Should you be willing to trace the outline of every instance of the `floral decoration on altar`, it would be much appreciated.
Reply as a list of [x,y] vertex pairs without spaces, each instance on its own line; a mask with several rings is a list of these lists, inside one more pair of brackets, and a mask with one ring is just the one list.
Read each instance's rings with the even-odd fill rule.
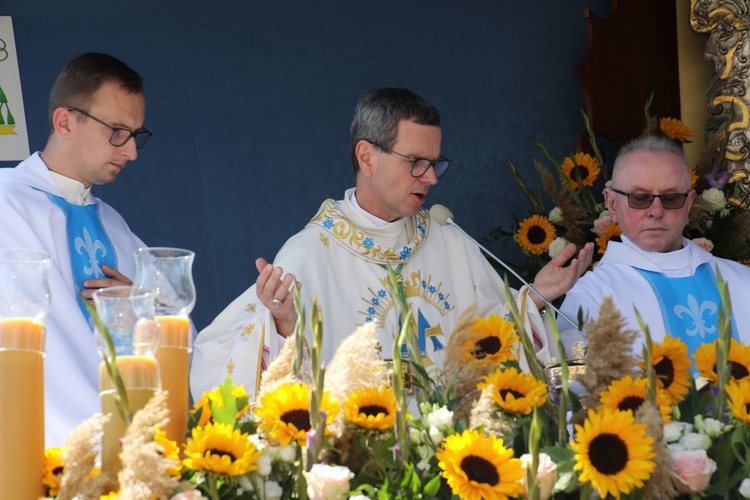
[[[63,450],[48,450],[44,479],[50,498],[188,499],[419,499],[596,498],[605,498],[750,497],[750,346],[729,339],[730,301],[722,280],[721,340],[701,347],[691,361],[685,343],[668,337],[660,345],[648,339],[643,353],[632,353],[637,331],[622,330],[623,320],[610,300],[605,301],[598,319],[586,326],[589,340],[586,373],[578,379],[589,397],[571,391],[566,362],[559,385],[550,385],[542,368],[532,362],[528,372],[520,370],[524,359],[533,359],[533,346],[511,301],[512,320],[495,316],[478,317],[474,306],[464,311],[449,339],[443,376],[432,379],[421,365],[417,341],[411,330],[411,313],[396,296],[405,324],[394,344],[394,361],[381,360],[373,324],[362,326],[342,343],[328,366],[318,358],[324,329],[313,300],[310,345],[305,341],[305,313],[296,299],[299,319],[295,333],[263,375],[258,401],[251,404],[245,390],[229,381],[203,396],[190,412],[190,434],[182,450],[161,433],[167,414],[164,391],[156,395],[143,410],[136,412],[123,440],[118,488],[109,473],[96,470],[96,459],[104,416],[96,415],[72,432]],[[398,354],[405,343],[410,353],[407,361]],[[391,272],[391,290],[396,289],[397,277]],[[698,389],[691,368],[701,375]]]
[[[611,165],[606,165],[585,114],[584,119],[593,156],[585,152],[571,153],[560,162],[540,142],[534,141],[551,166],[546,167],[537,160],[534,165],[540,177],[544,195],[541,189],[532,190],[508,155],[508,169],[531,206],[529,215],[517,217],[510,230],[495,227],[488,238],[491,243],[502,238],[511,238],[525,255],[525,260],[517,266],[524,277],[531,280],[542,267],[560,252],[568,242],[574,243],[580,248],[589,241],[595,243],[594,263],[601,258],[610,240],[618,241],[622,232],[619,226],[613,222],[603,201],[603,189],[610,184]],[[691,165],[691,187],[697,191],[684,235],[716,256],[750,264],[750,212],[739,206],[747,200],[736,200],[731,197],[733,183],[743,178],[726,170],[725,158],[728,134],[727,129],[708,145],[696,165]],[[649,113],[651,98],[645,108],[646,121],[643,134],[668,137],[680,144],[689,142],[694,133],[687,125],[676,119],[652,117]],[[546,203],[545,199],[551,200],[552,208]]]

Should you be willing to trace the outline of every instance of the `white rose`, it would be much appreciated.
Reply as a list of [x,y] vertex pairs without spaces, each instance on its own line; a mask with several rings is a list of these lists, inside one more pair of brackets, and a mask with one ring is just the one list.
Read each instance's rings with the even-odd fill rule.
[[550,244],[548,249],[548,253],[551,258],[554,258],[561,253],[561,252],[569,242],[566,239],[561,237],[556,237]]
[[678,441],[682,435],[683,428],[680,422],[673,421],[671,423],[664,425],[664,438],[667,443],[670,443]]
[[435,427],[444,432],[453,426],[453,412],[443,406],[433,411],[426,416],[426,425]]
[[289,463],[293,463],[296,459],[296,452],[295,448],[291,445],[276,448],[276,452],[275,456],[281,461]]
[[723,423],[719,420],[714,419],[710,417],[703,418],[701,415],[697,415],[695,419],[696,426],[699,432],[708,436],[711,438],[715,438],[723,434],[723,432],[727,429]]
[[719,210],[725,208],[727,202],[724,193],[720,190],[716,188],[709,188],[702,193],[701,196],[707,203],[710,210],[714,212]]
[[557,206],[556,206],[549,212],[548,219],[554,224],[558,224],[563,222],[563,219],[561,209]]
[[706,450],[711,447],[711,439],[707,436],[702,434],[696,433],[688,433],[680,438],[679,443],[684,446],[686,450],[697,450],[701,449]]
[[346,496],[350,489],[349,481],[355,476],[346,466],[335,466],[319,463],[314,464],[309,472],[303,470],[303,474],[307,482],[307,493],[310,500],[331,500]]
[[361,494],[357,494],[349,498],[349,500],[370,500],[369,497],[366,496]]
[[681,452],[686,450],[685,446],[681,444],[678,442],[674,443],[671,443],[667,444],[667,448],[670,454],[673,454]]
[[744,498],[750,498],[750,478],[745,478],[740,485],[739,490],[739,494]]
[[283,494],[283,490],[279,483],[275,481],[265,481],[264,486],[265,500],[280,500]]
[[272,459],[269,453],[263,453],[256,462],[258,468],[256,472],[260,475],[264,477],[268,476],[272,470]]
[[436,446],[440,444],[444,438],[444,436],[442,432],[435,426],[431,426],[429,430],[429,435],[432,442]]

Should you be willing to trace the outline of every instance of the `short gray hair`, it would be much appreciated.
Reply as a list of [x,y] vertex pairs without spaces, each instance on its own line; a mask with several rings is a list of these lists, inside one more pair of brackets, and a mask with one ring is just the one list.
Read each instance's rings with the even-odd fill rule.
[[632,155],[639,152],[669,153],[677,157],[687,176],[688,180],[690,179],[690,170],[681,145],[678,144],[673,140],[666,137],[650,135],[634,139],[625,144],[619,151],[616,158],[613,166],[612,177],[614,179],[616,173],[625,161]]
[[355,177],[360,168],[356,155],[356,147],[360,140],[365,140],[390,149],[397,138],[399,121],[409,119],[421,125],[440,126],[440,115],[438,109],[425,99],[410,90],[403,88],[378,88],[366,91],[359,99],[351,126],[350,135],[350,146]]

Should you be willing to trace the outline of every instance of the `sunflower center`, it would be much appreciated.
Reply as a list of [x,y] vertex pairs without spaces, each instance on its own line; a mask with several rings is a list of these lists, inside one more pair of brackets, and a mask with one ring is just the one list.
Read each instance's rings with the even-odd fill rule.
[[509,394],[513,395],[515,399],[519,399],[524,397],[526,396],[522,393],[518,392],[511,389],[500,389],[499,393],[503,400],[504,400],[508,399],[505,397]]
[[375,417],[379,414],[387,415],[387,410],[385,407],[378,405],[369,405],[360,407],[359,412],[360,414],[364,414],[367,416],[371,416]]
[[629,396],[624,398],[623,398],[617,406],[619,410],[632,410],[634,415],[638,409],[644,403],[644,398],[637,396]]
[[530,227],[527,234],[527,238],[532,245],[538,245],[544,243],[547,237],[547,233],[543,227],[539,226],[535,225],[535,226]]
[[498,352],[501,346],[500,338],[494,337],[486,337],[476,342],[475,346],[474,357],[478,359],[482,359],[488,355],[494,354]]
[[747,368],[743,364],[732,361],[731,364],[731,374],[734,379],[739,380],[746,377],[750,374]]
[[500,477],[498,471],[492,463],[481,457],[470,455],[462,459],[461,464],[461,469],[466,473],[469,480],[473,480],[480,483],[489,484],[490,486],[494,486],[500,482]]
[[745,412],[748,414],[750,414],[750,403],[746,403],[745,406]]
[[215,456],[226,456],[230,457],[230,458],[233,462],[236,458],[233,454],[224,450],[219,449],[215,449],[209,448],[207,452]]
[[52,471],[52,473],[55,477],[56,476],[63,473],[64,467],[62,466],[57,466],[59,467],[55,467]]
[[582,165],[578,165],[571,169],[570,173],[571,177],[571,180],[576,181],[580,178],[582,182],[586,180],[589,175],[589,171],[588,168]]
[[618,435],[606,433],[602,433],[590,441],[589,448],[589,457],[592,464],[600,473],[608,475],[614,475],[625,469],[628,461],[628,449],[626,445]]
[[670,387],[674,380],[674,368],[673,364],[671,360],[665,356],[661,361],[654,366],[655,371],[657,376],[663,383],[665,389]]
[[287,412],[279,418],[285,423],[293,425],[299,430],[309,431],[311,428],[310,420],[308,411],[303,409],[298,409]]

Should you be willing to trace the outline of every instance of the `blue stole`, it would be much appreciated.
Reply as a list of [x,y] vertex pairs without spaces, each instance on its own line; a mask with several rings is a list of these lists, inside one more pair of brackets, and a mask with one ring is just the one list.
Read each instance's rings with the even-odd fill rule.
[[99,206],[95,204],[81,206],[70,203],[63,198],[49,193],[45,193],[50,200],[62,210],[66,217],[66,225],[70,258],[76,296],[80,309],[91,326],[90,314],[86,308],[84,300],[80,295],[80,291],[84,288],[82,284],[86,279],[107,278],[101,269],[102,264],[117,269],[117,257],[113,246],[104,228],[99,215]]
[[[714,272],[708,263],[703,263],[696,269],[696,273],[692,276],[677,278],[670,278],[656,272],[635,268],[650,285],[657,298],[665,328],[665,333],[682,340],[688,347],[688,353],[691,357],[700,345],[713,342],[719,337],[718,321],[721,299]],[[731,320],[732,338],[739,338],[733,314]]]

